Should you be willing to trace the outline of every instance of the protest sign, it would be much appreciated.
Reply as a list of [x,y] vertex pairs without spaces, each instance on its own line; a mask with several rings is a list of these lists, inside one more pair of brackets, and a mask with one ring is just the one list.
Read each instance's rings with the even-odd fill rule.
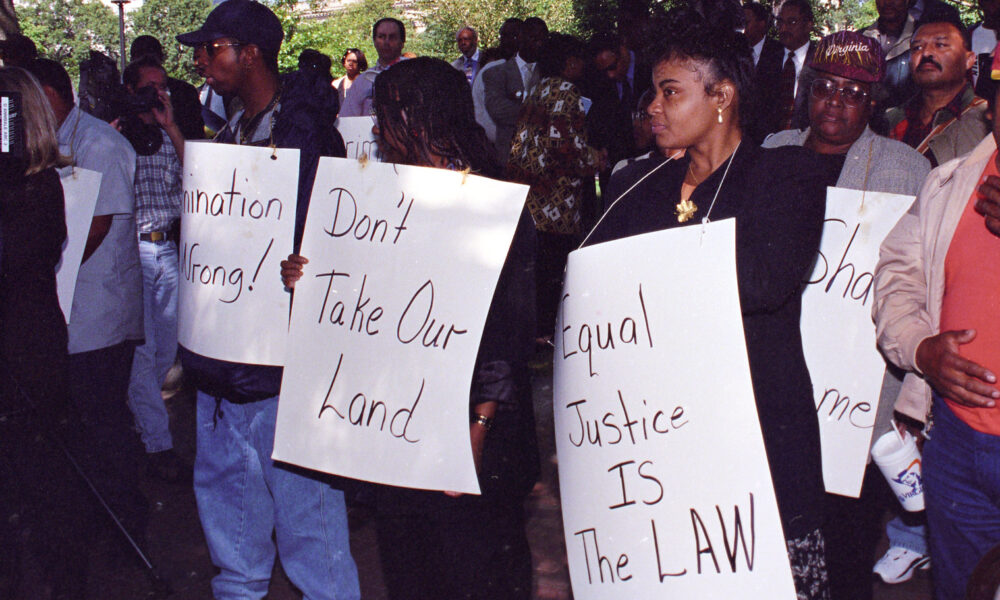
[[813,386],[821,436],[824,481],[827,491],[846,496],[859,497],[878,405],[885,364],[877,349],[875,328],[872,319],[872,283],[881,242],[913,202],[914,197],[830,187],[827,194],[826,217],[818,259],[803,295],[801,323],[803,347]]
[[754,400],[739,303],[735,262],[735,220],[724,220],[701,227],[687,227],[633,237],[581,249],[570,255],[555,337],[554,390],[555,429],[565,537],[574,597],[580,600],[616,598],[701,600],[708,598],[791,600],[795,592]]
[[76,281],[94,214],[102,176],[99,172],[73,167],[61,171],[61,182],[63,190],[66,217],[67,237],[60,262],[56,269],[57,291],[60,305],[67,323],[70,319]]
[[472,457],[469,434],[469,396],[474,363],[491,299],[526,196],[527,187],[446,170],[322,158],[306,224],[301,254],[310,260],[296,286],[273,458],[346,477],[400,486],[479,493]]
[[178,331],[180,344],[192,351],[215,359],[253,364],[282,365],[287,334],[290,297],[280,279],[280,263],[292,250],[297,195],[299,150],[188,142],[185,146],[178,301]]
[[367,160],[382,161],[383,156],[378,146],[377,140],[372,131],[375,121],[373,117],[367,116],[360,117],[341,117],[334,123],[343,138],[345,145],[347,158],[357,160],[363,157]]

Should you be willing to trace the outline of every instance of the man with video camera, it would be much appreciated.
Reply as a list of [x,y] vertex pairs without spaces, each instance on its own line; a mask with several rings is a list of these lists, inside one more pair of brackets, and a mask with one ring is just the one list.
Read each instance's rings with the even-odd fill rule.
[[173,451],[168,414],[161,395],[161,388],[176,357],[177,344],[178,228],[183,191],[181,167],[184,147],[184,137],[176,121],[168,87],[168,76],[155,57],[146,56],[131,62],[122,73],[127,95],[122,103],[122,115],[118,120],[119,129],[132,145],[137,155],[135,179],[135,214],[143,283],[143,306],[145,342],[135,349],[128,391],[129,404],[146,450],[150,475],[167,482],[190,481],[190,467],[182,462]]

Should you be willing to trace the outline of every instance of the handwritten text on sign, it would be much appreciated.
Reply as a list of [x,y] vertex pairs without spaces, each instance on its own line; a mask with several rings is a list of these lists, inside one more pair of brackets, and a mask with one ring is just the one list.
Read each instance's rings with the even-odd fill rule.
[[347,158],[356,160],[364,157],[368,160],[382,161],[383,157],[378,145],[377,140],[372,131],[374,120],[369,116],[362,117],[340,117],[335,124],[344,141],[347,154]]
[[58,298],[65,318],[69,323],[77,276],[93,217],[102,177],[101,173],[73,167],[62,174],[61,181],[65,202],[67,238],[56,274]]
[[876,347],[876,335],[871,316],[873,275],[881,242],[912,203],[914,197],[830,187],[827,194],[826,217],[818,260],[803,295],[801,325],[805,356],[812,380],[820,428],[825,486],[828,492],[854,497],[860,494],[885,365]]
[[299,150],[281,149],[274,152],[269,148],[188,142],[185,147],[184,188],[181,226],[179,298],[179,342],[194,352],[222,360],[255,364],[282,365],[288,324],[289,297],[280,280],[280,261],[292,250],[298,179]]
[[[575,598],[685,599],[724,598],[795,599],[795,593],[754,402],[736,286],[734,220],[709,224],[702,239],[700,226],[643,235],[585,248],[570,255],[557,330],[554,372],[555,428],[564,526],[573,590]],[[662,260],[640,260],[636,257],[666,257]]]
[[290,331],[289,353],[281,393],[273,458],[314,469],[369,481],[416,488],[479,492],[469,441],[469,397],[472,373],[488,308],[526,196],[527,187],[444,170],[323,158],[317,175],[301,251],[309,260],[296,288]]

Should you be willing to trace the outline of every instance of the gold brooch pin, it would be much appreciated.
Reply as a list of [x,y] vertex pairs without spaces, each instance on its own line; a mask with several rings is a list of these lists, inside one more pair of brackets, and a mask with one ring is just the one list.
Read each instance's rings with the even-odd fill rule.
[[683,223],[691,219],[698,208],[689,198],[678,203],[675,208],[675,213],[679,223]]

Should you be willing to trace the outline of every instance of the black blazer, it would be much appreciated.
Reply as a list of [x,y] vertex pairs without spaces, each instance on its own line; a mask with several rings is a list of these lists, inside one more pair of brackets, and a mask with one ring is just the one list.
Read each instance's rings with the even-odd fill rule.
[[593,94],[594,103],[587,116],[588,135],[591,146],[599,148],[607,148],[609,155],[609,169],[620,160],[633,157],[637,154],[632,131],[632,114],[637,108],[638,102],[643,93],[652,86],[652,69],[647,65],[637,61],[633,76],[633,90],[631,100],[627,105],[619,99],[617,85],[602,76],[597,77],[587,91]]
[[[750,107],[747,113],[748,120],[744,125],[744,131],[759,145],[767,135],[780,130],[783,113],[782,100],[780,96],[781,74],[784,62],[784,49],[780,43],[772,41],[772,45],[766,42],[756,69],[750,96]],[[804,129],[809,126],[808,111],[808,97],[810,84],[814,76],[809,68],[816,46],[810,40],[804,66],[799,74],[799,83],[795,99],[795,112],[792,123],[792,129]]]
[[776,40],[770,37],[766,37],[762,48],[760,57],[755,68],[755,76],[762,72],[780,74],[783,62],[784,50],[783,46]]
[[[821,525],[824,488],[820,458],[819,431],[810,377],[804,358],[799,325],[803,285],[817,256],[824,217],[826,192],[821,160],[812,152],[800,147],[761,148],[745,138],[734,158],[710,217],[714,220],[736,218],[736,259],[739,291],[751,376],[767,454],[787,539],[801,538]],[[609,210],[588,241],[588,245],[680,226],[674,211],[689,162],[686,157],[667,164],[641,182]],[[637,162],[611,177],[610,197],[617,197],[664,159],[657,158]],[[686,225],[699,226],[723,177],[724,165],[702,182],[690,198],[700,208]],[[668,256],[636,257],[636,260],[671,260]]]

